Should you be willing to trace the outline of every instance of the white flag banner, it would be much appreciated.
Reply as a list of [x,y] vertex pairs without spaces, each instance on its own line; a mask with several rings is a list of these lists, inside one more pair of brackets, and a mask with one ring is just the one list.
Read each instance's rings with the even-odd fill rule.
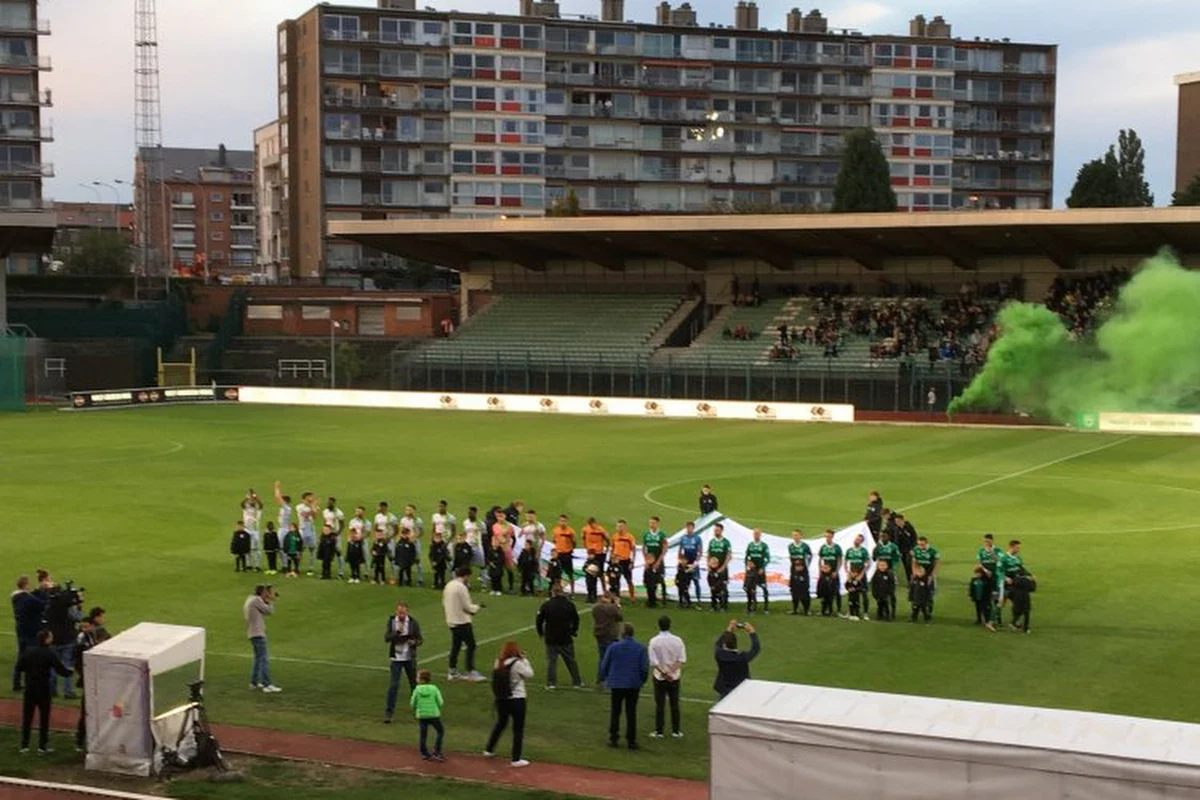
[[[702,591],[707,597],[707,548],[713,536],[713,527],[717,522],[723,525],[723,536],[730,542],[731,554],[728,591],[731,599],[744,599],[745,555],[747,547],[753,540],[753,529],[717,512],[694,519],[695,531],[702,536],[703,544],[699,568]],[[770,549],[770,561],[766,569],[766,582],[770,586],[788,593],[791,567],[787,548],[792,542],[790,537],[763,532],[762,540]],[[843,554],[853,546],[856,536],[863,535],[863,546],[869,553],[874,551],[875,541],[866,523],[861,521],[834,532],[834,543],[840,546]],[[674,587],[678,561],[678,544],[686,529],[682,528],[669,538],[668,551],[664,564],[664,577],[668,587]],[[819,568],[818,550],[824,543],[823,536],[804,539],[812,553],[809,566],[810,593],[815,597]],[[633,573],[635,587],[644,587],[644,560],[640,544],[642,531],[633,531],[639,545],[635,551]],[[573,556],[577,578],[581,578],[587,555],[585,548],[576,548]],[[513,525],[515,538],[513,549],[514,562],[524,545],[518,527]],[[553,543],[547,539],[542,548],[542,561],[547,564],[554,556]],[[867,571],[868,580],[875,572],[874,561],[869,561]],[[843,560],[841,582],[843,594],[847,570]]]

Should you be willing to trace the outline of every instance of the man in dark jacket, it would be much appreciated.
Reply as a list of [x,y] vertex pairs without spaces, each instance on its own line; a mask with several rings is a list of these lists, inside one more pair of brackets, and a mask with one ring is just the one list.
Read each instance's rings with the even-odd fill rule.
[[601,683],[602,679],[599,675],[599,666],[602,662],[605,652],[618,638],[620,631],[620,624],[623,620],[619,603],[617,596],[606,590],[592,609],[594,628],[594,634],[598,649],[598,663],[597,683]]
[[22,688],[18,666],[19,657],[25,649],[36,645],[46,602],[41,590],[34,592],[30,591],[30,577],[22,574],[17,580],[16,589],[11,596],[15,627],[17,650],[17,657],[14,661],[13,680],[13,693],[21,692]]
[[546,647],[547,669],[547,689],[556,689],[557,659],[561,656],[571,676],[574,688],[579,688],[583,686],[573,647],[573,639],[577,635],[580,621],[578,613],[572,601],[563,594],[561,584],[555,582],[551,591],[551,598],[542,604],[536,618],[536,629],[539,637],[543,639]]
[[702,516],[712,513],[718,510],[718,500],[715,494],[713,493],[709,484],[704,484],[701,489],[701,492],[698,503],[699,511]]
[[638,750],[636,711],[640,690],[649,677],[649,663],[647,647],[634,639],[635,630],[632,624],[624,623],[620,640],[607,648],[600,666],[600,678],[605,681],[610,692],[610,708],[609,747],[618,747],[621,712],[623,706],[626,718],[626,742],[630,750]]
[[713,686],[719,698],[723,698],[750,677],[749,663],[760,653],[760,644],[754,626],[747,622],[742,625],[750,638],[751,648],[747,651],[739,651],[736,630],[739,626],[736,620],[731,620],[727,628],[718,638],[715,648],[715,656],[717,664],[717,675]]
[[386,710],[384,722],[390,724],[394,713],[402,674],[407,676],[410,694],[416,686],[416,666],[418,662],[417,650],[423,643],[420,625],[408,612],[407,603],[401,602],[396,605],[395,614],[389,617],[385,631],[385,640],[388,644],[390,671],[390,682],[386,697]]
[[64,677],[71,676],[71,670],[64,666],[55,651],[51,649],[53,637],[50,631],[44,630],[38,634],[35,646],[26,649],[19,658],[17,668],[25,677],[21,740],[21,753],[28,753],[32,722],[35,709],[39,712],[39,753],[44,754],[51,752],[48,742],[52,679],[55,673]]

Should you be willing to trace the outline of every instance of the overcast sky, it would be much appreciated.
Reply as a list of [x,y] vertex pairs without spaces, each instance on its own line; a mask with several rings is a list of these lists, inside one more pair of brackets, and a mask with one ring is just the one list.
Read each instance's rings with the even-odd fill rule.
[[[1059,44],[1055,205],[1060,207],[1081,162],[1101,154],[1122,127],[1134,127],[1146,143],[1148,178],[1159,205],[1168,204],[1173,187],[1176,96],[1172,75],[1200,69],[1200,19],[1196,0],[827,0],[819,5],[834,27],[854,27],[868,33],[904,33],[913,14],[944,14],[957,36],[998,38]],[[164,144],[170,146],[252,148],[252,128],[272,119],[276,102],[275,25],[312,7],[312,0],[158,0]],[[47,182],[47,195],[62,200],[95,200],[91,181],[130,180],[133,170],[133,0],[59,0],[44,3],[40,16],[51,18],[53,34],[43,41],[44,53],[52,56],[54,70],[42,77],[56,104],[46,115],[53,122],[56,141],[48,146],[46,159],[55,164],[57,177]],[[418,0],[419,6],[480,11],[516,11],[519,0]],[[706,28],[709,22],[732,24],[735,0],[691,0]],[[761,26],[779,29],[796,0],[759,0]],[[563,14],[599,14],[600,0],[562,0]],[[627,0],[626,18],[652,21],[653,0]],[[348,4],[374,6],[374,0],[349,0]],[[131,199],[127,187],[120,187],[123,202]],[[113,193],[101,188],[106,203]]]

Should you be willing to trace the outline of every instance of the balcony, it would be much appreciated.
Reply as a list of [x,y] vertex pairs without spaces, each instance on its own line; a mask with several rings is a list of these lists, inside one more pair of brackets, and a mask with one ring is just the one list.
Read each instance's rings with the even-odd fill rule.
[[51,94],[50,90],[45,90],[35,94],[27,92],[10,92],[0,96],[0,105],[35,106],[48,107],[52,106]]
[[977,151],[962,149],[954,149],[952,158],[959,159],[995,161],[1040,162],[1047,162],[1052,160],[1052,154],[1048,152],[1028,152],[1016,150]]
[[23,21],[6,21],[0,22],[0,35],[49,35],[51,31],[51,25],[49,19],[31,19]]
[[607,45],[595,45],[595,52],[600,55],[614,55],[635,56],[639,53],[636,45],[623,45],[609,44]]
[[677,167],[659,167],[657,168],[646,168],[642,170],[641,179],[645,181],[679,181],[681,178],[681,170]]
[[592,52],[592,45],[588,42],[556,41],[552,41],[546,40],[544,49],[548,52],[563,52],[586,53]]
[[0,68],[24,68],[35,69],[43,71],[48,71],[52,70],[51,60],[49,56],[40,56],[18,55],[4,53],[0,53]]
[[30,163],[0,162],[0,176],[35,177],[54,177],[53,165],[49,163]]
[[421,100],[403,99],[391,96],[347,95],[326,95],[323,102],[327,108],[344,108],[363,109],[444,111],[448,110],[449,104],[445,99],[439,100]]
[[1051,134],[1054,126],[1044,123],[1021,122],[1013,120],[956,120],[953,126],[956,130],[981,131],[993,131],[1044,134]]
[[29,198],[25,199],[15,198],[10,198],[6,199],[0,199],[0,211],[15,212],[52,212],[56,210],[56,203],[52,200],[41,198]]
[[986,178],[962,175],[953,177],[952,184],[954,188],[985,190],[1045,192],[1051,189],[1051,181],[1044,179],[1003,178]]
[[52,126],[28,127],[6,126],[0,125],[0,140],[8,141],[15,140],[28,141],[33,140],[51,143],[54,139]]
[[414,166],[415,174],[425,176],[443,176],[449,173],[448,165],[444,164],[430,163],[421,163]]

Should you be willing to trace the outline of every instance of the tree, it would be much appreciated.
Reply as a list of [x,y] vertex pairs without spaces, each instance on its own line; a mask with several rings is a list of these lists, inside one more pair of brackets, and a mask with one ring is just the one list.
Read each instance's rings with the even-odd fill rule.
[[834,189],[833,212],[878,212],[895,211],[897,207],[896,196],[891,186],[889,165],[872,128],[859,128],[845,136],[845,147]]
[[1122,129],[1119,133],[1117,145],[1109,147],[1102,159],[1096,159],[1083,165],[1077,174],[1076,182],[1066,204],[1071,208],[1124,207],[1144,207],[1153,205],[1153,195],[1145,178],[1144,158],[1145,154],[1141,141],[1135,131]]
[[1122,129],[1118,135],[1117,167],[1122,189],[1123,205],[1130,207],[1147,207],[1153,205],[1154,197],[1145,178],[1145,151],[1140,139],[1135,131]]
[[77,249],[68,259],[64,265],[64,271],[71,275],[108,276],[129,274],[132,262],[132,246],[122,234],[109,230],[94,229],[85,231],[80,236]]
[[573,189],[569,189],[565,196],[556,200],[547,211],[547,216],[552,217],[576,217],[581,216],[580,204],[577,195]]
[[1065,203],[1071,208],[1111,208],[1125,206],[1120,177],[1114,153],[1111,148],[1103,159],[1095,159],[1085,164],[1079,169],[1075,183]]
[[1172,206],[1200,206],[1200,175],[1196,175],[1186,188],[1173,194]]
[[360,349],[356,343],[343,341],[337,344],[336,349],[338,384],[346,388],[350,388],[355,380],[362,375],[365,366]]

